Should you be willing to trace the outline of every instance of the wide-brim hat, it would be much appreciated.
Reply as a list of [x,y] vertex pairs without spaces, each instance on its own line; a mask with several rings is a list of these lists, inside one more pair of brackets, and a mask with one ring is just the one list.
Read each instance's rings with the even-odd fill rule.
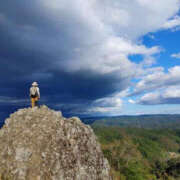
[[34,82],[33,81],[32,86],[38,86],[38,83],[36,82]]

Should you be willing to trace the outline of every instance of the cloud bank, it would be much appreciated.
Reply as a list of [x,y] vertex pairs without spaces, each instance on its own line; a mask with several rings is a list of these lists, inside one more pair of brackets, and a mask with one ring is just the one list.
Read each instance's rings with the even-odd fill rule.
[[[29,3],[15,0],[13,4],[10,0],[0,2],[0,72],[2,88],[0,90],[1,95],[5,98],[22,99],[28,98],[28,89],[32,81],[38,81],[44,98],[42,101],[53,106],[60,107],[65,112],[77,113],[88,112],[92,112],[92,104],[98,112],[106,111],[109,106],[109,112],[115,109],[120,112],[122,101],[117,95],[131,86],[131,82],[133,78],[144,77],[135,87],[134,93],[144,92],[149,89],[158,88],[162,85],[169,84],[173,85],[179,82],[179,78],[174,73],[175,70],[179,74],[179,67],[172,68],[167,75],[163,72],[157,72],[144,76],[144,72],[157,71],[150,67],[156,61],[154,56],[160,53],[161,49],[159,46],[147,47],[139,40],[146,34],[164,29],[176,28],[180,25],[178,13],[180,5],[179,0],[163,0],[156,1],[150,0],[117,0],[113,1],[107,0],[91,0],[87,1],[79,0],[75,1],[69,0],[55,0],[51,2],[47,0],[33,0]],[[141,64],[129,59],[129,55],[139,55],[143,57]],[[163,79],[162,83],[156,82],[157,76]],[[171,75],[176,79],[171,81]],[[0,102],[1,106],[4,103]]]

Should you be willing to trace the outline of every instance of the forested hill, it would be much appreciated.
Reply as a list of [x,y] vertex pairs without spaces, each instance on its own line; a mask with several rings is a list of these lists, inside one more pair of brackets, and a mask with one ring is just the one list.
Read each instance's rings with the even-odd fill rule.
[[174,115],[148,115],[130,116],[125,116],[107,117],[97,117],[87,118],[83,118],[84,123],[90,124],[94,126],[112,126],[129,127],[148,128],[172,128],[172,129],[176,128],[180,128],[180,114],[176,114]]
[[110,127],[94,127],[94,131],[96,134],[102,147],[105,156],[109,161],[111,168],[112,175],[114,180],[176,180],[180,180],[180,129],[172,130],[164,129],[160,130],[154,129],[130,128]]

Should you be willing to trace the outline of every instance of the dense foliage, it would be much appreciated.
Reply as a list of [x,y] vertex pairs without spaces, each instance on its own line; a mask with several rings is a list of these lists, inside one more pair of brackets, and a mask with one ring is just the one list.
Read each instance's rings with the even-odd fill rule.
[[168,130],[170,129],[157,130],[137,128],[131,128],[109,127],[93,127],[96,134],[102,146],[104,154],[109,161],[111,165],[112,169],[112,174],[115,180],[158,180],[156,179],[165,180],[171,180],[180,179],[180,130]]

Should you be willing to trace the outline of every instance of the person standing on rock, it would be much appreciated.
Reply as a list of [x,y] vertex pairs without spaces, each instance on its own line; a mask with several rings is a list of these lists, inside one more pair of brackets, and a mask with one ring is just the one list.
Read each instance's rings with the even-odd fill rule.
[[38,83],[37,82],[33,82],[32,85],[32,87],[30,89],[30,95],[32,108],[36,106],[37,106],[38,101],[40,98],[40,91],[38,85]]

